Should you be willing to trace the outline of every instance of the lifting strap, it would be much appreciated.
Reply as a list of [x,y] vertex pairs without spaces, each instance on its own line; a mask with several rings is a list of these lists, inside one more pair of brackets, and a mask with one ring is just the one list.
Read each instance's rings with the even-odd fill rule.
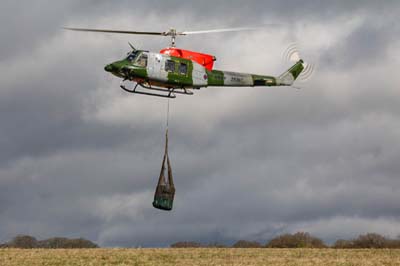
[[[166,133],[165,150],[161,168],[160,174],[158,182],[158,186],[163,185],[165,186],[174,188],[174,184],[173,180],[171,164],[169,159],[168,150],[168,130],[167,128]],[[166,180],[165,177],[165,164],[167,161],[168,173],[168,180]]]

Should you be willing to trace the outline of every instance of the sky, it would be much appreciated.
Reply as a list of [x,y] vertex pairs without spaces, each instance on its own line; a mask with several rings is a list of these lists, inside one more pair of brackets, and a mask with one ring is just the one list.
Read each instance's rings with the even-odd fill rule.
[[[178,241],[217,242],[227,244],[243,239],[265,242],[279,234],[306,231],[329,243],[340,238],[348,239],[371,231],[390,237],[400,236],[400,78],[399,1],[385,1],[234,1],[161,1],[49,0],[21,1],[1,0],[0,21],[0,158],[0,242],[4,242],[19,234],[28,234],[40,239],[57,236],[86,238],[106,247],[162,247]],[[172,27],[182,31],[262,25],[263,30],[179,37],[177,47],[211,54],[217,56],[216,69],[271,75],[279,75],[291,65],[281,58],[288,46],[296,42],[304,60],[315,65],[315,71],[310,79],[296,83],[297,89],[289,87],[257,88],[203,88],[192,96],[182,96],[170,101],[169,148],[176,189],[174,211],[166,212],[153,209],[152,202],[163,153],[167,100],[126,93],[119,89],[119,79],[104,71],[105,64],[121,59],[129,50],[128,41],[140,49],[157,51],[169,45],[169,38],[102,34],[65,31],[61,27],[83,27],[154,31],[166,31]]]

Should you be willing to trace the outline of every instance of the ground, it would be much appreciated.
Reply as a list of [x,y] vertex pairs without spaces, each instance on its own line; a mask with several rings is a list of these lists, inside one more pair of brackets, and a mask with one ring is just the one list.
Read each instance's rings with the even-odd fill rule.
[[321,265],[328,266],[333,265],[337,266],[342,265],[351,266],[386,265],[384,266],[400,265],[400,250],[346,250],[324,249],[235,249],[221,249],[202,248],[198,249],[82,249],[68,250],[64,249],[56,250],[33,249],[31,250],[9,249],[0,249],[0,266],[71,265],[116,265],[161,266],[178,265],[187,266],[202,265],[206,266],[219,265],[239,266],[266,265],[270,266],[281,265]]

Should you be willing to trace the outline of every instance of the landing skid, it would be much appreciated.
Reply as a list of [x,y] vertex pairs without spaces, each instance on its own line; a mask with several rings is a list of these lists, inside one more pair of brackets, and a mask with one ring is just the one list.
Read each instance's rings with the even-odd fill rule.
[[[147,85],[143,83],[136,83],[136,84],[132,90],[126,88],[124,84],[123,83],[125,80],[121,82],[120,86],[124,91],[135,94],[139,94],[158,97],[169,98],[176,98],[176,94],[191,95],[195,94],[194,93],[185,88],[168,88],[156,87],[152,87],[151,84]],[[162,92],[164,93],[153,93],[140,90],[138,90],[139,85],[143,89]]]

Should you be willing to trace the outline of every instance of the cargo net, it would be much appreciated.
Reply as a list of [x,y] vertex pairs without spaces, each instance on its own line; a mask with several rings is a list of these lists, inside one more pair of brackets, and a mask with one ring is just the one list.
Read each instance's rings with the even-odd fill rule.
[[[166,131],[166,137],[165,150],[163,159],[159,178],[154,197],[153,205],[155,208],[168,211],[172,209],[175,192],[175,189],[173,179],[171,166],[168,154],[168,128]],[[167,165],[167,172],[168,178],[165,177],[166,163]]]

